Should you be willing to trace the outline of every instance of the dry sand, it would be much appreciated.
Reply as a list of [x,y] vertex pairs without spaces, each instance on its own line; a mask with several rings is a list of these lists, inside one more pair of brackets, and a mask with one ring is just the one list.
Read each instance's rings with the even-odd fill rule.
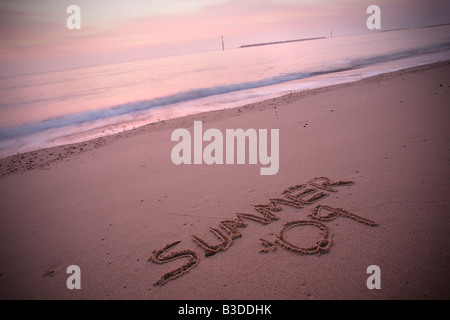
[[[37,151],[0,160],[0,299],[450,299],[450,276],[448,270],[450,259],[450,140],[450,62],[444,62],[377,76],[357,82],[297,93],[234,109],[206,113],[158,123],[124,133],[84,143]],[[194,120],[203,120],[204,129],[280,129],[280,170],[275,176],[260,176],[260,165],[174,165],[169,157],[174,143],[169,140],[174,128],[186,127],[192,130]],[[257,213],[252,206],[267,203],[270,198],[280,198],[285,188],[324,176],[332,180],[350,180],[355,184],[336,187],[337,192],[324,191],[328,196],[302,208],[280,205],[284,209],[274,213],[280,218],[265,225],[252,221],[239,230],[242,236],[233,240],[227,249],[209,257],[191,238],[196,235],[212,244],[219,243],[209,227],[219,228],[220,221],[236,218],[236,212]],[[333,235],[330,250],[321,254],[303,255],[261,242],[261,238],[273,243],[286,222],[298,219],[308,220],[312,208],[319,204],[342,208],[354,214],[377,222],[379,226],[371,226],[343,216],[324,223]],[[153,251],[175,241],[182,242],[162,255],[187,248],[198,253],[199,263],[188,272],[162,286],[153,285],[163,274],[187,262],[188,257],[159,265],[148,260]],[[309,246],[321,237],[316,227],[307,225],[291,228],[285,235],[296,246]],[[69,290],[66,286],[68,265],[78,265],[81,270],[81,290]],[[366,268],[375,264],[381,269],[381,289],[368,290]]]

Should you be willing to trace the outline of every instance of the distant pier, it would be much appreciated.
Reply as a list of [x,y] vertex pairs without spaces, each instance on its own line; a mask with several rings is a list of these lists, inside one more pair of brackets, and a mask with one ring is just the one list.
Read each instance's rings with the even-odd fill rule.
[[239,48],[243,48],[259,46],[272,45],[286,43],[295,42],[306,41],[322,39],[325,39],[325,37],[316,37],[314,38],[310,38],[300,39],[290,40],[271,42],[263,43],[249,44],[245,45],[241,45]]

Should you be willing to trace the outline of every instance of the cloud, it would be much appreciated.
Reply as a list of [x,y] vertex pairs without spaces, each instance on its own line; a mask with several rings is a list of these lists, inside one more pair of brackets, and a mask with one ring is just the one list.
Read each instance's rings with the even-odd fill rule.
[[[63,65],[65,59],[67,67],[83,64],[117,61],[202,50],[220,49],[219,37],[225,36],[227,47],[235,47],[246,43],[265,42],[305,37],[328,35],[331,26],[335,35],[365,32],[366,9],[374,1],[364,0],[215,0],[78,0],[42,0],[38,1],[20,0],[2,0],[0,4],[0,59],[3,66],[11,64],[24,65],[29,61],[55,61],[55,68]],[[401,0],[395,1],[377,0],[382,10],[382,24],[387,28],[411,26],[447,22],[450,15],[450,3],[443,0]],[[71,31],[66,28],[66,8],[75,2],[81,7],[82,29]],[[34,68],[39,63],[33,63]]]

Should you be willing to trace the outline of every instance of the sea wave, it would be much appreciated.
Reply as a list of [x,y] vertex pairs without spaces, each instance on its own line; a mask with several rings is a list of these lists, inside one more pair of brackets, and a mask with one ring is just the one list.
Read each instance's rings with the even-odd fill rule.
[[244,90],[255,89],[316,76],[351,70],[422,54],[450,50],[450,41],[436,45],[395,52],[391,52],[387,54],[356,58],[346,61],[335,62],[319,70],[312,70],[287,73],[259,80],[195,89],[148,100],[136,101],[118,105],[103,109],[86,111],[47,119],[42,121],[34,122],[13,126],[0,128],[0,139],[10,139],[49,130],[56,129],[98,121],[149,110],[153,108],[162,107],[195,100]]

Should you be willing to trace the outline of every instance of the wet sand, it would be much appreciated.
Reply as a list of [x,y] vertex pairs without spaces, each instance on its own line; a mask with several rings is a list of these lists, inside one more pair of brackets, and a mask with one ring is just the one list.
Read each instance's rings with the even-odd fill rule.
[[[157,123],[123,133],[86,142],[27,153],[0,160],[0,299],[365,299],[450,299],[450,276],[448,272],[450,240],[449,200],[450,182],[450,62],[444,62],[384,74],[356,82],[291,94],[234,109],[210,112]],[[195,120],[203,121],[203,129],[279,129],[280,139],[279,172],[271,176],[260,176],[260,165],[173,165],[170,155],[172,148],[171,134],[175,128],[187,128],[192,132]],[[69,265],[78,265],[81,271],[81,290],[69,290],[66,285]],[[367,289],[367,270],[370,265],[378,265],[381,272],[381,289]],[[314,208],[331,219],[324,221],[314,218]],[[173,269],[177,278],[167,275],[163,284],[157,280]],[[182,241],[162,253],[157,250],[177,241]],[[298,250],[316,246],[313,251]],[[309,194],[297,194],[311,188]],[[304,185],[286,192],[287,188]],[[183,264],[186,270],[176,271]]]

